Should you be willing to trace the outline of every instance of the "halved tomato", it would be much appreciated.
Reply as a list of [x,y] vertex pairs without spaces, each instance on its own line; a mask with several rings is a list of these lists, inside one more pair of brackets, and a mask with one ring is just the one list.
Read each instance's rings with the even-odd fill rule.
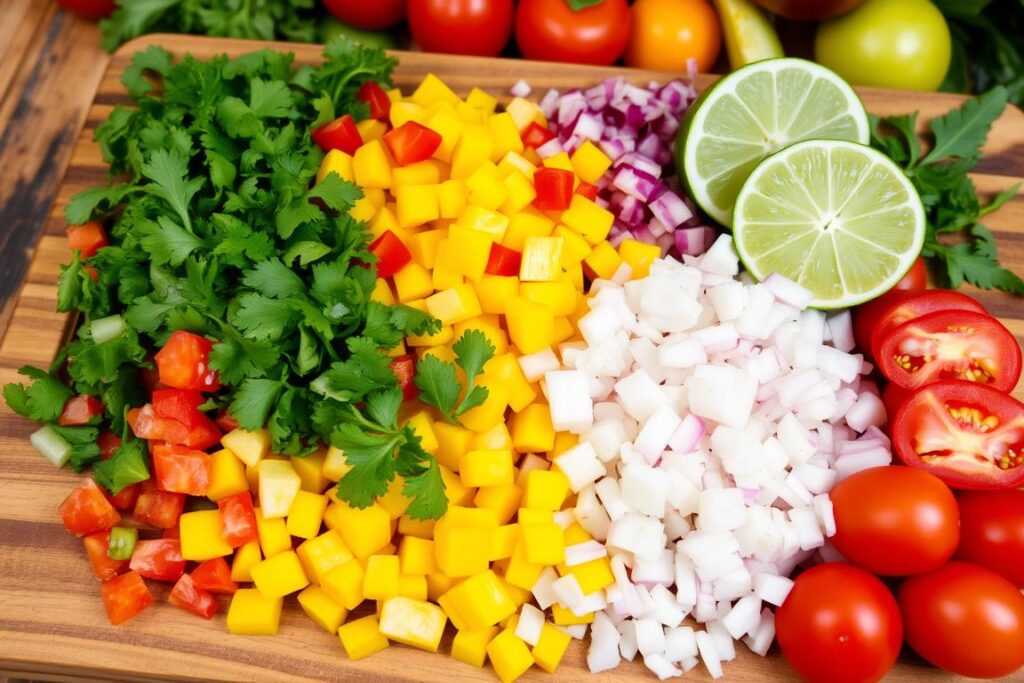
[[892,439],[894,451],[904,464],[925,469],[941,479],[953,489],[1000,489],[1024,486],[1024,405],[1006,393],[975,382],[952,380],[931,384],[918,390],[899,409],[892,422]]
[[181,554],[180,539],[153,539],[151,540],[141,540],[137,542],[130,561],[130,569],[146,578],[163,581],[174,582],[180,578],[184,572],[186,563]]
[[1012,390],[1020,376],[1022,358],[1020,349],[1012,333],[997,320],[987,314],[961,310],[935,312],[908,321],[893,330],[880,340],[875,357],[881,371],[891,382],[910,389],[914,389],[936,381],[958,379],[985,384],[1004,391]]
[[167,444],[155,444],[150,448],[156,483],[161,490],[197,496],[205,496],[209,483],[211,472],[211,458],[205,452]]
[[864,320],[861,322],[862,336],[867,329],[867,339],[857,339],[864,351],[870,350],[874,358],[878,358],[878,350],[881,340],[901,325],[911,320],[933,312],[963,310],[986,314],[984,307],[978,302],[965,294],[948,290],[927,290],[920,292],[910,292],[902,290],[890,292],[875,301],[880,302],[879,306],[872,308],[874,301],[857,309],[865,311],[858,316]]

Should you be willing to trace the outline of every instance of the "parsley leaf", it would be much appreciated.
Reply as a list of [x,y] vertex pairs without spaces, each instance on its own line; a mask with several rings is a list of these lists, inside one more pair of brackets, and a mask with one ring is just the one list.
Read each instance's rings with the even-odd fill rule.
[[387,491],[388,485],[394,477],[394,451],[400,440],[397,435],[368,433],[351,423],[346,423],[337,427],[331,435],[331,444],[344,451],[347,463],[353,468],[339,481],[338,493],[341,498],[355,507],[364,508],[370,505]]
[[67,400],[72,396],[73,392],[54,376],[34,367],[24,366],[18,370],[18,373],[32,380],[28,387],[15,383],[10,383],[4,386],[3,391],[4,397],[8,404],[14,411],[27,418],[42,422],[55,422],[59,417]]
[[[480,330],[468,330],[451,346],[457,358],[454,364],[443,361],[432,355],[427,355],[418,361],[414,382],[420,391],[421,400],[436,407],[444,419],[455,424],[458,418],[467,411],[482,404],[490,394],[485,386],[475,386],[475,381],[482,371],[483,367],[495,354],[495,348]],[[456,405],[462,386],[458,383],[455,365],[462,369],[466,377],[466,391],[461,401]]]

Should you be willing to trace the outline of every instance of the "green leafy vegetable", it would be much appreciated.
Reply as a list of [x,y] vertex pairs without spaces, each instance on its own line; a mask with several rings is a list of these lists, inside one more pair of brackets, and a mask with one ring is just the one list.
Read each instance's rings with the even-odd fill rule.
[[[482,371],[484,364],[494,356],[495,348],[480,330],[467,330],[452,347],[456,357],[455,364],[443,361],[432,355],[428,355],[418,361],[414,382],[419,390],[421,400],[437,408],[443,418],[452,423],[456,423],[459,417],[469,410],[482,404],[488,397],[487,387],[475,385],[476,379]],[[457,379],[456,364],[466,375],[466,390],[464,394]]]
[[1019,0],[935,0],[935,4],[945,15],[952,39],[952,61],[941,89],[950,92],[984,92],[997,85],[1005,86],[1010,101],[1020,107],[1024,102],[1024,4]]
[[139,482],[144,481],[150,477],[150,471],[148,465],[148,450],[145,440],[137,439],[125,439],[110,459],[96,463],[93,468],[93,475],[96,482],[116,494],[126,487]]
[[19,369],[20,374],[33,380],[27,387],[16,383],[10,383],[4,386],[3,393],[5,401],[16,413],[33,420],[43,422],[56,422],[60,415],[66,402],[74,393],[57,378],[46,372],[30,366],[26,366]]

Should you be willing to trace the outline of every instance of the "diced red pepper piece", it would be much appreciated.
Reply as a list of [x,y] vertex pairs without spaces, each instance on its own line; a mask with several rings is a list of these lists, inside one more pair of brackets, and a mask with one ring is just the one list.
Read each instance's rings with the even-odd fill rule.
[[139,523],[163,529],[171,529],[177,527],[179,520],[184,508],[185,500],[184,494],[174,493],[158,490],[155,483],[152,479],[142,483],[142,490],[136,502],[132,517]]
[[218,501],[218,507],[221,513],[224,539],[231,547],[235,548],[257,539],[257,529],[252,496],[247,490],[237,494],[223,498]]
[[125,417],[129,426],[136,437],[153,441],[160,441],[201,450],[207,449],[219,442],[222,433],[211,420],[201,413],[192,419],[197,425],[192,429],[175,420],[158,416],[152,404],[147,404],[140,408],[129,410]]
[[155,580],[171,582],[177,581],[184,572],[186,563],[181,554],[180,539],[152,539],[150,540],[141,540],[137,542],[130,561],[130,569],[137,572],[143,577]]
[[415,356],[411,354],[404,354],[391,359],[390,366],[398,380],[399,386],[402,390],[404,401],[414,400],[418,395],[418,389],[414,383],[416,360]]
[[80,537],[99,531],[109,530],[120,522],[121,516],[104,494],[102,489],[91,479],[87,478],[67,496],[58,509],[66,529],[73,534]]
[[313,130],[311,136],[314,142],[325,152],[336,149],[351,155],[364,143],[351,115],[346,114]]
[[90,424],[93,420],[102,416],[104,411],[102,402],[96,397],[89,395],[81,395],[69,399],[65,404],[59,417],[58,423],[63,426],[81,426]]
[[93,220],[81,225],[68,227],[67,234],[72,251],[79,250],[82,258],[90,258],[101,248],[109,244],[107,236],[101,222]]
[[150,449],[155,479],[159,488],[164,491],[179,493],[196,496],[205,496],[209,485],[211,470],[211,458],[205,452],[175,445],[165,444],[155,444]]
[[198,409],[205,401],[204,397],[198,391],[178,389],[157,389],[152,394],[152,405],[157,416],[175,420],[184,425],[190,430],[195,428],[199,420],[203,415]]
[[595,185],[584,181],[580,181],[576,189],[576,194],[577,194],[593,201],[597,198],[599,188]]
[[221,409],[214,420],[217,427],[222,431],[226,433],[236,429],[239,425],[238,421],[225,409]]
[[370,252],[377,257],[377,272],[379,277],[386,278],[391,277],[412,260],[412,254],[401,239],[390,230],[386,230],[370,245]]
[[111,623],[117,625],[126,621],[154,603],[154,598],[140,575],[136,572],[131,571],[111,579],[102,585],[101,590],[102,599]]
[[101,581],[110,580],[128,568],[128,560],[113,560],[107,554],[109,547],[110,531],[106,530],[91,534],[83,538],[84,546],[96,577]]
[[429,159],[439,147],[442,141],[442,135],[414,121],[407,121],[400,126],[390,131],[383,136],[383,141],[398,164],[404,166]]
[[492,244],[485,272],[490,275],[507,276],[517,276],[519,275],[522,256],[521,252],[503,246],[495,242]]
[[191,573],[191,577],[196,587],[213,593],[230,595],[236,592],[239,586],[232,580],[230,567],[223,556],[201,562]]
[[535,191],[537,195],[533,203],[536,208],[546,211],[563,211],[569,208],[573,192],[574,174],[568,170],[556,168],[542,168],[535,171],[534,178]]
[[525,147],[530,148],[537,148],[555,138],[555,134],[546,127],[542,126],[534,121],[525,128],[521,134],[521,138]]
[[100,433],[97,439],[97,445],[100,449],[100,453],[101,459],[106,460],[110,459],[121,446],[122,441],[120,437],[109,430],[104,429]]
[[180,539],[180,528],[176,526],[175,527],[164,529],[161,534],[161,538],[168,539]]
[[186,574],[179,578],[169,594],[168,601],[172,604],[206,619],[211,619],[216,613],[219,607],[213,594],[195,585],[194,579],[190,575]]
[[165,344],[154,356],[159,373],[159,382],[168,387],[209,392],[218,390],[220,386],[217,373],[209,368],[209,354],[212,348],[212,342],[202,336],[181,330],[172,333]]
[[379,84],[373,81],[366,81],[359,89],[356,95],[356,99],[369,105],[371,118],[386,122],[388,122],[391,105],[391,101],[387,94]]
[[116,494],[106,493],[106,497],[116,509],[126,512],[132,510],[141,492],[141,484],[136,483],[124,487]]

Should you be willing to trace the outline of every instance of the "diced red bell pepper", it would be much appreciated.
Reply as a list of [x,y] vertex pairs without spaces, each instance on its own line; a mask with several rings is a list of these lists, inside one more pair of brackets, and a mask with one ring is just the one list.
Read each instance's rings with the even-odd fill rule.
[[257,539],[257,530],[252,497],[248,490],[237,494],[223,498],[218,501],[218,507],[221,513],[223,529],[223,538],[231,547],[235,548]]
[[373,81],[367,81],[357,90],[356,99],[369,105],[371,118],[386,122],[388,122],[391,105],[391,101],[387,94],[379,84]]
[[363,145],[363,141],[361,135],[350,115],[346,114],[313,130],[311,136],[314,142],[325,152],[336,149],[351,155],[355,154],[356,150]]
[[416,359],[414,355],[410,354],[403,354],[392,359],[390,363],[390,367],[398,380],[398,384],[402,391],[404,400],[408,401],[413,400],[418,396],[418,389],[414,382]]
[[108,530],[120,522],[121,516],[107,499],[102,489],[91,479],[87,478],[69,494],[59,507],[59,512],[65,526],[69,532],[80,537],[99,531]]
[[192,419],[197,425],[192,429],[175,420],[158,416],[152,404],[147,404],[140,408],[129,410],[125,417],[129,426],[136,437],[154,441],[160,441],[202,450],[207,449],[219,442],[222,433],[211,420],[201,413]]
[[101,581],[110,580],[128,568],[128,560],[113,560],[107,554],[109,547],[110,531],[106,530],[91,534],[83,538],[84,546],[96,577]]
[[174,493],[158,490],[155,483],[152,479],[142,483],[142,490],[136,502],[133,513],[133,518],[139,523],[163,529],[171,529],[177,527],[179,520],[184,508],[185,500],[184,494]]
[[152,539],[138,541],[135,548],[130,561],[130,569],[137,572],[143,577],[155,580],[173,582],[177,581],[184,572],[186,563],[181,554],[180,539]]
[[223,432],[230,432],[237,428],[239,425],[238,421],[225,409],[221,409],[214,420],[217,427]]
[[109,430],[104,429],[100,433],[97,439],[97,445],[100,449],[100,455],[101,459],[106,460],[110,459],[120,447],[122,442],[121,438]]
[[136,483],[124,487],[116,494],[106,493],[106,497],[116,509],[126,512],[132,510],[141,492],[141,484]]
[[403,166],[423,161],[430,158],[442,143],[442,135],[414,121],[407,121],[400,126],[390,131],[383,136],[383,141],[398,164]]
[[154,603],[154,599],[142,578],[137,572],[129,571],[104,583],[101,588],[102,599],[111,623],[116,625],[126,621]]
[[530,148],[537,148],[555,138],[555,134],[546,127],[542,126],[534,121],[525,128],[521,134],[521,138],[525,147]]
[[155,444],[150,449],[155,479],[159,488],[164,491],[204,497],[209,485],[211,470],[211,458],[207,453],[181,446],[166,444]]
[[536,208],[546,211],[563,211],[569,208],[573,192],[574,174],[568,170],[556,168],[542,168],[535,171],[534,178],[535,191],[537,195],[533,203]]
[[197,586],[190,575],[186,574],[179,578],[169,594],[168,601],[172,604],[206,619],[211,619],[216,613],[219,607],[213,594]]
[[391,277],[400,270],[412,260],[412,254],[401,239],[390,230],[386,230],[370,245],[370,251],[378,260],[376,265],[378,276],[384,278]]
[[205,401],[204,397],[198,391],[178,389],[158,389],[153,392],[151,401],[155,412],[157,416],[174,420],[184,425],[190,430],[195,428],[199,420],[203,415],[198,409]]
[[575,193],[592,201],[596,199],[598,194],[599,188],[595,185],[584,181],[580,181]]
[[223,556],[201,562],[190,574],[195,586],[215,594],[234,594],[238,588],[238,584],[231,579],[231,570]]
[[485,272],[490,275],[507,276],[519,276],[522,255],[522,252],[502,246],[496,242],[492,244]]
[[180,528],[176,526],[175,527],[164,529],[161,534],[161,538],[168,539],[180,539]]
[[90,258],[101,248],[109,244],[107,236],[101,222],[93,220],[81,225],[68,227],[67,234],[72,251],[79,250],[82,258]]
[[209,355],[212,348],[212,342],[202,336],[181,330],[172,333],[165,344],[154,356],[159,374],[159,382],[168,387],[207,392],[217,391],[220,387],[217,372],[209,369]]
[[90,395],[81,395],[69,399],[65,404],[59,417],[58,423],[63,426],[80,426],[87,425],[104,414],[103,403],[97,398]]

